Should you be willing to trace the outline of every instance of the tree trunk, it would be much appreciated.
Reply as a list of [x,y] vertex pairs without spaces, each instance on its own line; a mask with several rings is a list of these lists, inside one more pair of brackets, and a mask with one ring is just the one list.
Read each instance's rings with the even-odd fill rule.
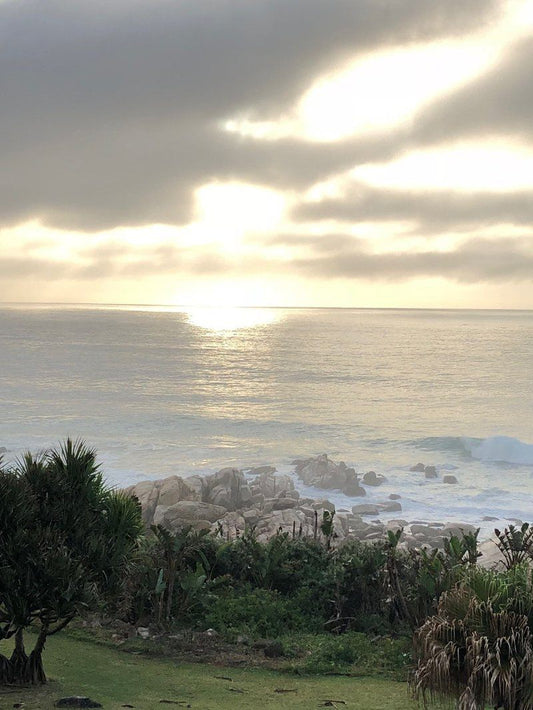
[[19,628],[15,634],[15,647],[11,656],[10,661],[12,677],[14,678],[18,678],[23,675],[26,664],[28,661],[28,657],[25,651],[23,633],[23,629]]
[[12,682],[11,661],[5,656],[0,654],[0,686],[11,684]]
[[[43,624],[34,648],[28,657],[24,648],[22,631],[18,631],[15,637],[15,647],[11,659],[6,659],[8,666],[8,670],[10,677],[7,682],[19,685],[34,685],[47,683],[42,661],[42,654],[48,633],[48,626]],[[2,659],[0,656],[0,680],[2,677]]]

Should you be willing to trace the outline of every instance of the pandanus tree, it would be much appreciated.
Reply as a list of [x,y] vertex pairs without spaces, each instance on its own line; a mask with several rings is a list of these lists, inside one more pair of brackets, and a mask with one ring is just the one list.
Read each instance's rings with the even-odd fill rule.
[[[27,454],[10,470],[0,471],[0,638],[14,638],[14,649],[10,658],[0,655],[0,683],[42,683],[46,681],[42,657],[47,638],[63,629],[76,615],[111,598],[119,590],[122,570],[133,550],[142,531],[140,508],[136,500],[106,487],[93,450],[80,441],[68,441],[38,457]],[[33,649],[27,654],[25,630],[32,626]]]
[[533,587],[530,568],[518,565],[505,572],[500,573],[479,568],[469,569],[462,582],[441,597],[436,615],[428,618],[415,635],[415,646],[418,657],[418,667],[413,676],[412,685],[416,695],[427,703],[444,699],[454,699],[458,710],[482,710],[489,707],[505,710],[533,710],[533,637],[531,629],[533,618]]

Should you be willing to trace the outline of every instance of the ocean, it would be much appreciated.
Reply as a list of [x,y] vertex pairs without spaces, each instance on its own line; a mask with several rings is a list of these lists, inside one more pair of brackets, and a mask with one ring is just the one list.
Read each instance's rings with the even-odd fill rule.
[[[5,461],[13,461],[26,450],[39,451],[67,437],[82,438],[97,449],[107,481],[121,487],[149,478],[213,472],[229,465],[239,468],[268,464],[290,473],[292,460],[324,453],[363,472],[374,469],[389,479],[380,489],[368,489],[367,502],[383,500],[392,492],[402,495],[403,513],[391,515],[409,520],[473,522],[485,530],[517,519],[533,521],[533,311],[309,309],[232,309],[129,306],[1,305],[0,310],[0,446],[6,447]],[[418,462],[436,466],[439,473],[452,472],[459,484],[449,486],[408,470]],[[359,502],[335,491],[326,493],[338,506],[347,507]],[[304,492],[323,498],[323,492],[298,486]],[[482,520],[486,516],[498,517],[499,524]]]

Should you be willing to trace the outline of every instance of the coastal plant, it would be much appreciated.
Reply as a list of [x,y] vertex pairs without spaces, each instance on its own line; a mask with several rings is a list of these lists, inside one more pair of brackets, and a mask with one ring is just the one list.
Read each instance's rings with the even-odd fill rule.
[[200,586],[207,580],[206,572],[209,568],[209,563],[203,551],[203,544],[208,532],[208,530],[194,531],[191,526],[186,526],[174,533],[159,525],[152,525],[151,529],[157,541],[156,555],[158,552],[162,565],[159,570],[154,592],[156,599],[156,621],[158,625],[171,623],[174,608],[187,607],[188,596],[192,590],[191,569],[192,564],[196,570],[198,565],[203,563],[202,573],[195,576],[195,580],[202,580]]
[[[15,638],[15,648],[11,657],[0,656],[0,683],[42,683],[46,681],[42,656],[48,637],[61,631],[77,614],[100,605],[119,591],[124,565],[135,548],[142,529],[140,507],[137,500],[106,488],[94,452],[81,441],[68,441],[37,458],[27,453],[12,471],[0,473],[0,619],[3,636]],[[37,633],[33,649],[27,655],[24,632],[31,625]]]
[[533,639],[530,625],[532,601],[531,571],[518,567],[505,574],[474,567],[464,574],[463,580],[450,591],[443,593],[438,606],[437,614],[427,619],[415,635],[415,651],[419,663],[410,684],[417,697],[430,704],[447,698],[455,700],[458,710],[481,710],[488,705],[505,710],[531,710],[533,706]]
[[512,525],[502,531],[495,529],[495,534],[497,538],[497,545],[503,557],[506,568],[509,569],[526,561],[533,559],[533,526],[526,522],[519,527]]
[[382,543],[367,543],[354,540],[344,544],[333,553],[325,579],[330,578],[330,590],[328,594],[330,615],[325,628],[336,633],[344,632],[351,629],[379,633],[388,631],[387,606],[387,591],[385,567],[388,553]]

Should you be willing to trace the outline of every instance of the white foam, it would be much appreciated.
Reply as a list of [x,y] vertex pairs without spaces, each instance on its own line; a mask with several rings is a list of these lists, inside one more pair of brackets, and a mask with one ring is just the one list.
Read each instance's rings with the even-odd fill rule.
[[523,465],[533,465],[533,444],[528,444],[514,438],[505,436],[494,436],[486,439],[481,442],[469,442],[465,439],[465,446],[473,458],[487,462],[498,462]]

